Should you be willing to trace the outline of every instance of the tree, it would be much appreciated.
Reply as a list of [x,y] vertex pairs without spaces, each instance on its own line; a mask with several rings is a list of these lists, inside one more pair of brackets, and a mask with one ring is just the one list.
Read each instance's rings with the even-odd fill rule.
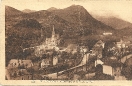
[[125,66],[127,65],[123,66],[121,73],[129,80],[132,80],[132,65],[130,66]]
[[96,75],[99,75],[103,73],[103,68],[101,64],[98,64],[96,67]]
[[27,68],[27,70],[30,74],[31,72],[32,78],[33,81],[34,70],[31,66],[30,68]]

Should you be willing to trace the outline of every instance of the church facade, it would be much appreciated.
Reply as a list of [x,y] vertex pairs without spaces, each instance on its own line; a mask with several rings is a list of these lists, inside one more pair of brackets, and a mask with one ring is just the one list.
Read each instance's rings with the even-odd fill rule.
[[60,43],[59,34],[55,34],[54,25],[53,27],[52,34],[51,38],[46,38],[45,43],[45,44],[48,49],[53,49],[54,48]]
[[46,38],[46,39],[43,43],[43,44],[36,47],[35,51],[35,55],[41,57],[45,51],[45,50],[49,50],[53,49],[58,50],[58,47],[57,47],[60,42],[59,34],[56,34],[55,32],[54,25],[53,27],[52,34],[50,38]]

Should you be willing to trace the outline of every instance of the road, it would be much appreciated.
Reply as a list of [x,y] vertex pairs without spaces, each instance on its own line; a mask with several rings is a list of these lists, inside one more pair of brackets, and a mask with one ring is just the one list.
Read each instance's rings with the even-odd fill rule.
[[121,57],[121,62],[124,63],[125,63],[126,60],[132,57],[132,54],[130,54],[126,56],[125,55],[122,59]]

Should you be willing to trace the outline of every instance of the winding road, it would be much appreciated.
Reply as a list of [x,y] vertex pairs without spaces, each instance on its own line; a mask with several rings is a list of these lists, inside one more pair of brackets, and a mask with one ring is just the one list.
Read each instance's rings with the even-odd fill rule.
[[121,57],[121,62],[124,63],[125,63],[126,60],[132,57],[132,54],[130,54],[126,56],[125,55],[122,59]]

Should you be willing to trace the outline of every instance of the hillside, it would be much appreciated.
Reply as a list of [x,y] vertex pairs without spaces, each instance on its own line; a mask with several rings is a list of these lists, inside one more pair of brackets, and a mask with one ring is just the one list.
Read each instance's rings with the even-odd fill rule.
[[11,26],[13,27],[6,30],[6,35],[5,33],[6,37],[5,41],[6,51],[5,49],[6,57],[6,62],[8,63],[9,60],[13,58],[22,58],[26,55],[28,54],[29,55],[32,53],[23,54],[23,50],[21,49],[27,48],[33,46],[40,45],[40,44],[44,39],[41,38],[41,24],[37,21],[32,19],[24,20],[26,19],[19,21],[15,26]]
[[9,6],[5,6],[5,15],[6,17],[11,16],[16,16],[17,14],[17,16],[22,14],[24,13],[16,9]]
[[94,16],[96,19],[104,23],[105,24],[110,26],[116,29],[121,29],[128,28],[126,27],[132,28],[132,23],[126,21],[122,19],[115,17],[109,17],[97,16],[98,15]]
[[132,28],[127,27],[119,30],[117,31],[120,33],[122,33],[118,35],[128,36],[132,36]]
[[84,29],[90,30],[94,30],[93,31],[101,34],[103,30],[104,32],[104,30],[107,31],[113,31],[114,29],[108,26],[93,18],[87,11],[83,6],[77,5],[73,5],[64,9],[58,9],[50,11],[51,12],[56,15],[69,22],[75,24],[75,26],[79,27],[80,26]]
[[26,19],[22,20],[15,25],[15,27],[22,27],[31,28],[35,28],[40,29],[42,27],[40,23],[37,21],[33,19]]
[[8,30],[8,29],[13,27],[11,26],[14,26],[16,24],[18,24],[16,23],[20,21],[20,16],[24,14],[24,13],[14,8],[9,6],[5,6],[5,26],[6,28],[4,29]]

